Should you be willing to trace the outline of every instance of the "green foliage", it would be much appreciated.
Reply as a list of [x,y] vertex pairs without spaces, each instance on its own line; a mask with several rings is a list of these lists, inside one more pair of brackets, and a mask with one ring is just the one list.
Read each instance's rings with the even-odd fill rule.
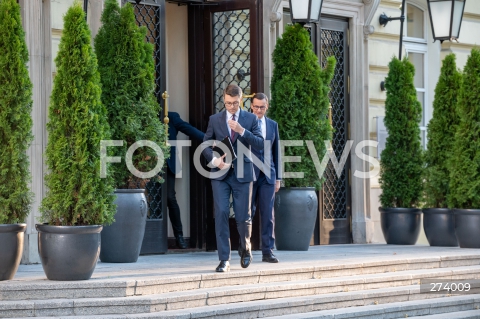
[[48,139],[46,154],[48,173],[45,177],[45,183],[48,189],[41,206],[42,220],[53,225],[98,225],[112,223],[115,212],[112,178],[100,178],[100,141],[110,139],[106,110],[101,101],[100,77],[97,67],[97,60],[90,43],[90,32],[85,20],[85,15],[80,2],[76,1],[64,16],[64,27],[58,54],[55,61],[58,70],[54,82],[49,109],[49,121],[47,125]]
[[31,112],[32,108],[32,85],[30,81],[27,67],[28,55],[24,32],[22,27],[19,6],[15,0],[0,0],[0,142],[0,224],[10,224],[24,222],[29,213],[33,197],[33,193],[29,189],[30,174],[29,169],[29,160],[26,152],[33,138],[31,130],[32,126]]
[[[309,140],[313,141],[317,154],[321,160],[326,151],[324,140],[332,140],[332,129],[328,119],[329,100],[328,95],[330,89],[329,85],[333,77],[336,63],[335,57],[329,57],[325,69],[321,69],[317,57],[313,51],[309,33],[299,24],[287,27],[282,37],[277,42],[273,55],[274,70],[271,85],[272,94],[269,111],[269,116],[278,123],[280,138],[284,140],[298,140],[302,141]],[[304,178],[284,178],[285,186],[290,187],[313,187],[320,189],[324,180],[319,178],[311,156],[304,141],[303,146],[289,146],[285,148],[285,156],[300,156],[302,162],[296,163],[285,163],[285,172],[304,172]]]
[[463,79],[458,98],[457,108],[460,119],[455,136],[455,141],[453,145],[453,153],[449,161],[450,171],[450,192],[448,198],[448,206],[453,208],[468,209],[476,209],[480,208],[480,49],[473,48],[463,71]]
[[442,208],[447,208],[447,197],[449,193],[449,170],[448,161],[454,147],[454,141],[455,133],[459,120],[457,110],[457,95],[458,97],[462,77],[461,73],[457,70],[454,54],[449,54],[444,58],[439,80],[435,89],[435,98],[433,102],[433,116],[428,125],[428,147],[425,153],[425,161],[426,167],[424,171],[424,197],[425,207]]
[[[160,109],[154,95],[154,65],[152,44],[145,42],[147,29],[136,25],[133,7],[128,3],[121,9],[116,0],[107,0],[102,17],[102,26],[95,40],[95,48],[98,58],[102,84],[102,100],[107,109],[113,140],[123,140],[123,147],[115,147],[113,151],[115,156],[120,156],[124,159],[128,148],[137,141],[148,140],[155,142],[163,151],[166,160],[170,152],[166,144],[166,127],[159,119],[158,113]],[[116,188],[137,188],[137,185],[143,185],[147,181],[133,175],[127,168],[125,164],[116,164],[110,172],[114,177]],[[143,172],[151,171],[157,164],[157,156],[154,150],[148,147],[141,147],[134,153],[132,162],[135,168]]]
[[385,82],[387,93],[385,105],[385,115],[384,122],[388,132],[385,149],[381,152],[381,172],[380,183],[382,190],[380,197],[381,206],[385,208],[396,207],[410,208],[418,206],[422,188],[422,178],[421,180],[423,162],[420,138],[421,105],[417,98],[416,91],[413,80],[415,71],[414,66],[405,58],[401,61],[395,57],[389,64],[389,72]]

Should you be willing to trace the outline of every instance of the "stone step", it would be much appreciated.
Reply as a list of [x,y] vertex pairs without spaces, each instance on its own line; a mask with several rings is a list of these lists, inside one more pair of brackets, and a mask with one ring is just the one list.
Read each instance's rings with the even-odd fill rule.
[[480,294],[474,295],[466,295],[450,297],[445,297],[426,300],[420,300],[403,302],[399,302],[381,305],[345,308],[346,309],[335,309],[323,311],[314,311],[307,313],[299,313],[276,317],[280,319],[311,319],[315,318],[324,319],[380,319],[415,318],[432,319],[449,318],[480,318]]
[[[237,303],[225,305],[205,306],[192,309],[175,310],[156,313],[126,314],[112,315],[96,315],[59,317],[57,318],[80,319],[163,319],[169,318],[182,319],[205,318],[239,319],[260,318],[299,319],[309,319],[313,318],[324,319],[385,319],[408,318],[439,319],[480,318],[480,294],[445,297],[440,295],[432,294],[430,299],[424,300],[415,300],[399,302],[393,302],[395,295],[391,295],[391,302],[385,303],[372,304],[375,298],[380,299],[382,292],[364,292],[364,298],[355,299],[355,293],[344,293],[352,297],[349,304],[338,302],[341,297],[338,293],[326,296],[285,298],[272,301],[267,300]],[[37,317],[37,319],[46,319],[52,317]]]
[[335,278],[350,276],[363,276],[371,274],[387,274],[418,270],[434,270],[443,276],[448,276],[448,269],[469,266],[480,266],[480,255],[465,254],[452,256],[417,258],[404,258],[379,260],[367,262],[330,261],[317,266],[285,268],[285,265],[277,264],[279,268],[264,270],[250,270],[234,271],[227,273],[209,273],[171,276],[141,277],[129,276],[130,280],[120,277],[109,279],[92,279],[87,281],[67,282],[57,282],[44,280],[31,282],[17,281],[10,281],[0,282],[0,300],[35,300],[58,299],[101,298],[139,296],[217,287],[303,280]]
[[424,316],[419,316],[409,317],[409,319],[480,319],[480,311],[477,309],[473,310],[455,312],[451,312],[447,313],[430,315]]
[[0,301],[0,318],[16,316],[29,317],[42,315],[59,316],[117,314],[152,313],[164,311],[226,304],[259,300],[271,300],[295,297],[315,296],[332,294],[333,298],[348,298],[340,302],[351,302],[349,292],[358,297],[352,300],[364,299],[364,293],[388,293],[380,297],[390,300],[393,296],[396,301],[405,301],[415,299],[423,299],[430,296],[439,297],[435,295],[420,294],[419,279],[426,278],[459,279],[477,279],[480,275],[480,265],[429,270],[413,270],[391,273],[350,276],[336,278],[314,279],[294,281],[265,283],[207,288],[200,288],[188,291],[182,291],[126,297],[96,298],[61,299],[46,300]]

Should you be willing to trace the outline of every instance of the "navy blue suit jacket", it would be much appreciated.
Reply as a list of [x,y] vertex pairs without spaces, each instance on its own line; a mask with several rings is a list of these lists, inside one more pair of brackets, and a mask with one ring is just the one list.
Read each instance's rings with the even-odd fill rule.
[[[240,136],[237,132],[233,141],[233,148],[239,157],[237,149],[238,143],[241,142],[244,146],[250,150],[252,147],[259,150],[263,149],[263,139],[260,128],[258,125],[257,118],[254,114],[241,110],[240,111],[238,122],[245,130],[244,135]],[[204,142],[213,140],[220,141],[229,135],[228,127],[226,119],[226,111],[223,111],[210,116],[207,130],[204,137]],[[241,158],[234,159],[233,163],[236,177],[239,182],[253,182],[253,164],[251,159],[248,155]],[[214,155],[211,147],[206,147],[202,152],[208,163],[212,161]],[[238,166],[237,164],[239,160],[243,160],[244,168],[244,172],[243,177],[238,174]],[[219,180],[223,180],[229,170],[225,170],[225,174],[213,179]],[[220,170],[216,167],[211,169],[211,174]]]
[[[264,168],[264,172],[268,169],[267,165],[271,166],[270,167],[270,176],[266,175],[267,180],[269,184],[275,184],[276,180],[281,180],[281,171],[282,167],[280,149],[280,141],[278,127],[278,123],[266,117],[265,116],[266,128],[266,136],[265,140],[269,142],[270,146],[270,153],[267,157],[265,153],[266,150],[260,150],[252,149],[252,153],[264,163],[265,162]],[[258,179],[260,168],[254,165],[255,174]],[[265,159],[269,160],[269,163],[265,161]]]
[[[169,121],[168,128],[168,132],[169,140],[176,140],[179,131],[192,138],[202,141],[204,137],[204,133],[194,127],[187,122],[183,121],[180,117],[178,113],[174,112],[168,112]],[[176,174],[176,166],[177,162],[176,151],[176,147],[172,145],[169,159],[167,160],[167,164],[170,170],[174,174]]]

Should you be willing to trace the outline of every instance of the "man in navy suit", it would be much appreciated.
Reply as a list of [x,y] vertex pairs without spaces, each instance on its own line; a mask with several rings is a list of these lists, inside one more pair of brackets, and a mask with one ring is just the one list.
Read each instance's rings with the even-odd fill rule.
[[[233,196],[233,207],[241,244],[241,256],[240,263],[242,268],[247,268],[252,260],[250,240],[251,234],[251,198],[254,175],[250,151],[252,147],[259,150],[263,149],[263,140],[256,116],[239,108],[242,97],[242,89],[236,85],[231,84],[224,91],[224,102],[226,110],[210,116],[207,130],[205,134],[202,153],[211,167],[210,175],[214,199],[215,219],[215,227],[217,247],[220,263],[216,269],[217,273],[229,271],[230,267],[229,261],[231,256],[229,225],[230,201],[230,196]],[[222,141],[226,136],[230,136],[234,150],[240,156],[229,163],[225,162],[225,154],[219,158],[208,145],[213,141]],[[242,155],[242,149],[247,151]],[[243,149],[240,143],[244,145]]]
[[279,137],[278,124],[274,121],[266,117],[265,114],[268,109],[268,99],[266,95],[262,93],[256,93],[253,97],[251,106],[253,113],[257,116],[262,135],[266,143],[264,150],[260,150],[252,149],[252,153],[262,162],[263,171],[255,165],[254,168],[256,178],[253,184],[252,205],[252,219],[255,214],[257,207],[260,211],[260,215],[263,262],[278,263],[278,260],[273,253],[274,243],[274,207],[275,193],[280,189],[281,173],[281,168],[280,141]]
[[[180,209],[176,199],[175,186],[175,176],[181,169],[181,164],[179,158],[176,153],[176,147],[172,145],[169,159],[167,161],[167,205],[169,212],[169,216],[176,241],[177,246],[182,249],[188,248],[183,236],[183,230],[180,213]],[[176,140],[179,131],[192,138],[203,141],[204,133],[200,131],[188,123],[182,120],[178,113],[174,112],[168,112],[169,121],[168,128],[169,140]]]

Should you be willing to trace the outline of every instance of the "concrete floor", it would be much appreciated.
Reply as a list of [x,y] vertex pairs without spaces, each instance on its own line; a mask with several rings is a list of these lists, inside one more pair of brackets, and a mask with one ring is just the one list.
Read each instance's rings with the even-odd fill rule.
[[[257,271],[279,269],[287,269],[307,267],[349,264],[363,264],[361,263],[396,261],[414,259],[448,257],[455,259],[456,256],[480,256],[480,249],[468,249],[445,247],[433,247],[421,245],[407,246],[388,245],[382,244],[356,245],[346,245],[311,246],[308,251],[275,251],[276,256],[281,260],[279,264],[272,264],[261,262],[261,251],[253,251],[253,262],[249,268],[241,269],[238,255],[236,251],[232,251],[231,272],[239,273],[247,271]],[[135,279],[149,279],[200,274],[214,273],[214,269],[218,264],[217,252],[187,252],[185,253],[169,253],[161,255],[140,256],[136,263],[119,264],[98,262],[97,266],[91,280],[95,281]],[[40,283],[46,280],[41,264],[20,265],[14,280],[0,282],[0,286],[4,284],[17,282]]]

